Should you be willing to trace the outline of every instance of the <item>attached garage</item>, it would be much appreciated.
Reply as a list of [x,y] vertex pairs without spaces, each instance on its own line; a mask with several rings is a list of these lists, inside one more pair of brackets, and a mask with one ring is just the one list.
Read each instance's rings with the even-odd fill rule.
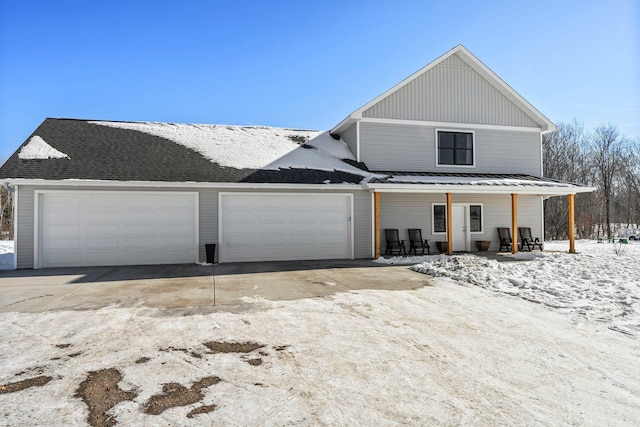
[[264,193],[219,193],[219,224],[220,262],[300,260],[310,259],[353,259],[353,229],[351,220],[353,213],[353,198],[352,194]]
[[193,263],[198,261],[198,194],[194,192],[125,192],[97,191],[36,191],[35,196],[35,224],[34,267],[99,266]]

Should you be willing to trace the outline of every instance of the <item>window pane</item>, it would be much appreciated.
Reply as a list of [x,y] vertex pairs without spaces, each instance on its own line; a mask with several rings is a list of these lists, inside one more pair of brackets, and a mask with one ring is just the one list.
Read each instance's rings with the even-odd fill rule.
[[454,148],[455,140],[455,134],[451,132],[438,132],[439,142],[439,148]]
[[438,154],[438,163],[441,164],[447,164],[451,165],[455,164],[454,161],[454,150],[452,149],[439,149]]
[[470,224],[471,232],[482,232],[482,224],[481,205],[470,205]]
[[433,208],[433,214],[434,232],[446,232],[446,207],[441,205],[435,205]]
[[473,146],[472,139],[472,134],[466,133],[457,133],[455,143],[456,141],[456,148],[463,148],[471,150]]
[[443,165],[473,165],[473,133],[459,132],[438,131],[438,164]]
[[473,161],[472,150],[460,149],[456,149],[456,153],[455,164],[460,165],[472,165]]

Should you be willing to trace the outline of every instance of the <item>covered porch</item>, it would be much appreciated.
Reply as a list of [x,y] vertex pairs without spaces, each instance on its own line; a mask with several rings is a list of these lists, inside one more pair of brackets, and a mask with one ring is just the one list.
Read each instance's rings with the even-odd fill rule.
[[[474,174],[447,175],[430,173],[408,175],[389,174],[389,178],[368,183],[372,199],[372,225],[373,240],[372,256],[376,258],[385,254],[387,246],[385,229],[397,229],[400,239],[405,241],[406,253],[410,250],[408,230],[414,228],[421,229],[423,239],[428,240],[432,253],[475,252],[479,246],[476,242],[481,241],[491,251],[507,250],[501,244],[497,228],[507,228],[510,232],[511,244],[508,250],[517,253],[520,245],[519,226],[530,229],[532,237],[544,240],[544,218],[543,199],[550,197],[568,197],[569,253],[575,253],[574,222],[574,198],[577,193],[593,191],[595,189],[570,183],[535,177],[516,175]],[[436,249],[436,242],[440,242],[441,252]]]

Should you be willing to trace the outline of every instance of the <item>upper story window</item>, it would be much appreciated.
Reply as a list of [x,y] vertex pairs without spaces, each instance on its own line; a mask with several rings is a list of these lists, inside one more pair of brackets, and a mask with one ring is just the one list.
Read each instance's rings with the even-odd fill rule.
[[474,136],[473,132],[467,132],[445,131],[437,130],[437,166],[474,166]]

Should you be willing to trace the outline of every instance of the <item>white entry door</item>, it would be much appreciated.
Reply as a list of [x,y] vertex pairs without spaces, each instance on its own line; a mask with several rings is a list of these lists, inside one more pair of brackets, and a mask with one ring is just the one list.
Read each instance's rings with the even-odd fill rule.
[[452,207],[452,241],[453,251],[464,251],[468,250],[467,245],[467,219],[466,206],[462,205],[454,205]]
[[193,263],[197,262],[198,236],[198,193],[149,192],[81,191],[53,191],[36,194],[38,220],[35,251],[36,257],[35,267],[104,266]]
[[222,262],[297,260],[326,259],[343,259],[352,258],[352,228],[351,224],[352,196],[348,194],[294,194],[272,193],[221,193],[219,210],[220,258]]

